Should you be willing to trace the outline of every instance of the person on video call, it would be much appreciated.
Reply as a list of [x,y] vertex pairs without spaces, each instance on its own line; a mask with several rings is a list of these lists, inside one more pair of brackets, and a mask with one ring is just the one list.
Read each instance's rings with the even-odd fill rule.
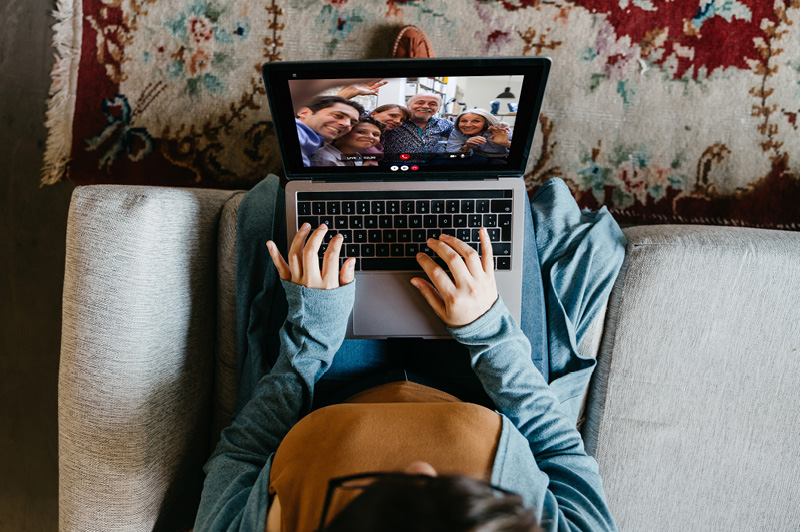
[[304,166],[311,166],[311,156],[322,146],[325,141],[332,141],[348,133],[364,113],[363,107],[355,101],[349,100],[336,95],[329,96],[318,96],[296,110],[296,123],[302,158]]
[[484,109],[476,108],[461,113],[455,120],[453,129],[449,137],[446,147],[447,153],[467,153],[469,158],[462,161],[466,163],[482,163],[497,162],[508,156],[512,134],[509,128],[501,123],[490,113]]
[[345,156],[363,155],[365,151],[376,146],[380,140],[386,125],[371,117],[363,115],[349,132],[318,149],[311,158],[311,166],[317,167],[322,166],[358,166],[362,165],[362,160],[345,158]]
[[420,93],[415,95],[408,101],[407,106],[411,114],[411,118],[392,130],[387,132],[384,147],[385,160],[398,161],[401,154],[409,154],[415,162],[424,162],[431,154],[445,151],[443,145],[453,128],[453,123],[443,118],[435,118],[434,115],[442,108],[442,101],[439,95],[431,93]]
[[363,155],[374,157],[372,161],[365,161],[364,165],[375,165],[384,157],[385,132],[390,131],[401,125],[405,121],[409,119],[411,115],[409,111],[406,107],[395,104],[386,104],[378,107],[370,112],[369,116],[379,121],[385,126],[384,133],[381,137],[380,141],[373,147],[359,152]]

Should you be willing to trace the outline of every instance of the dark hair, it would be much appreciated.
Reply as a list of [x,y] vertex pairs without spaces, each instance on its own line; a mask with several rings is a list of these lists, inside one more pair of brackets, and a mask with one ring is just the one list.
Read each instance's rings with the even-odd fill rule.
[[466,532],[478,530],[482,532],[533,532],[541,530],[533,510],[524,506],[522,498],[515,494],[499,493],[488,484],[460,475],[448,475],[424,478],[412,475],[399,475],[378,480],[364,489],[362,493],[336,515],[326,528],[324,532],[365,532],[377,530],[384,532],[396,532],[412,530],[419,532],[438,532],[444,530],[451,532]]
[[362,116],[359,120],[357,124],[353,126],[355,128],[358,124],[362,123],[366,123],[371,124],[379,128],[382,135],[385,131],[386,125],[378,120],[369,116]]
[[308,108],[314,113],[315,113],[323,109],[331,107],[337,103],[342,103],[351,106],[358,112],[359,116],[363,115],[365,112],[364,108],[357,102],[349,100],[337,95],[325,95],[321,96],[317,96],[306,104],[302,106]]
[[404,116],[404,120],[410,119],[411,115],[410,111],[405,107],[401,105],[397,104],[384,104],[374,109],[371,113],[381,113],[395,108],[399,109]]

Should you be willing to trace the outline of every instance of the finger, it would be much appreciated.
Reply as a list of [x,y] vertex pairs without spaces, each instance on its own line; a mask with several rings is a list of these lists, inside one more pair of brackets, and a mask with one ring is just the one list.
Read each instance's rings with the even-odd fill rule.
[[458,287],[468,281],[471,275],[462,258],[448,243],[455,237],[448,237],[444,235],[439,236],[448,239],[447,243],[440,240],[429,239],[427,243],[432,250],[447,263],[456,285]]
[[440,237],[462,257],[470,274],[474,276],[478,273],[483,272],[483,267],[479,253],[473,248],[466,243],[459,239],[442,233]]
[[455,285],[443,268],[438,265],[432,258],[423,253],[419,253],[416,257],[418,262],[432,283],[440,294],[451,294],[455,289]]
[[288,255],[288,263],[293,280],[298,280],[302,278],[303,272],[301,253],[310,229],[310,224],[304,223],[299,229],[292,242]]
[[326,284],[330,281],[338,281],[339,273],[339,258],[343,241],[343,236],[337,233],[329,243],[323,258],[322,279]]
[[281,255],[274,242],[268,241],[266,244],[272,260],[281,279],[286,280],[291,280],[291,272],[288,265]]
[[417,277],[411,278],[411,284],[418,290],[435,313],[444,321],[446,316],[446,307],[441,296],[434,286],[427,281]]
[[484,271],[492,277],[494,276],[494,271],[493,252],[491,242],[486,227],[481,227],[479,234],[481,245],[481,260]]
[[304,274],[307,280],[316,281],[321,281],[319,258],[319,250],[325,235],[328,230],[327,225],[322,224],[316,229],[315,229],[309,238],[302,252],[303,256],[303,260]]
[[343,286],[353,282],[355,275],[355,267],[356,259],[351,257],[346,260],[339,275],[339,285]]

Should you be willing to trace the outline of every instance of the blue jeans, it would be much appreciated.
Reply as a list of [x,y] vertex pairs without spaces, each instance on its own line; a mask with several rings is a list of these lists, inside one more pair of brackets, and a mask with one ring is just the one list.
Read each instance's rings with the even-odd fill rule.
[[[350,339],[343,342],[331,366],[315,387],[313,409],[338,403],[359,392],[384,383],[407,380],[436,388],[451,394],[464,401],[480,404],[490,408],[494,406],[471,368],[469,356],[465,347],[451,339],[432,340],[412,339],[364,340]],[[544,291],[532,217],[529,203],[525,201],[525,223],[524,230],[521,328],[531,343],[531,358],[547,380],[549,366]],[[270,336],[276,344],[270,352],[277,354],[277,332],[286,314],[285,296],[279,286],[281,293],[276,296],[270,316],[270,328],[276,332]],[[285,240],[276,234],[276,243],[285,257],[286,249]]]

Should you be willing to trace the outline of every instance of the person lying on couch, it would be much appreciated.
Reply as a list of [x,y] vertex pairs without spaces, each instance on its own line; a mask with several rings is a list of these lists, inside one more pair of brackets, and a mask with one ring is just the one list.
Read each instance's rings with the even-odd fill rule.
[[[292,242],[285,261],[273,240],[266,243],[288,301],[288,314],[280,332],[280,352],[269,373],[261,377],[250,398],[227,429],[205,469],[207,476],[194,531],[217,530],[350,530],[617,530],[605,499],[596,461],[585,453],[574,419],[567,415],[532,358],[531,343],[497,294],[489,234],[481,228],[482,256],[459,239],[443,235],[427,244],[448,266],[450,275],[424,253],[416,258],[428,279],[414,277],[411,282],[442,320],[455,340],[405,342],[343,342],[355,292],[354,258],[339,265],[342,236],[332,237],[320,265],[318,253],[328,229],[304,224]],[[342,397],[319,398],[321,383],[348,373],[360,385]],[[402,370],[374,379],[375,367],[394,362]],[[451,379],[445,386],[427,377],[437,374]],[[536,246],[532,230],[525,244]],[[384,351],[365,352],[364,346]]]

